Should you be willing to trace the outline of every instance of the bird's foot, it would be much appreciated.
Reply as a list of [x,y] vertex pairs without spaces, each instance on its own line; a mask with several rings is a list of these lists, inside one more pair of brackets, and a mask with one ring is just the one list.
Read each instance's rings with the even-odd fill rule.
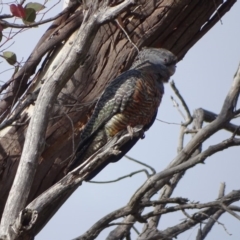
[[127,130],[129,134],[131,137],[132,140],[133,138],[133,128],[132,127],[128,125],[127,128]]
[[138,137],[142,139],[146,138],[145,137],[145,131],[143,130],[143,126],[141,125],[139,125],[133,128],[129,125],[128,124],[127,129],[128,132],[131,137],[132,140],[134,135],[135,135],[134,133],[138,132]]
[[138,133],[139,134],[138,137],[142,139],[146,138],[145,137],[145,132],[142,125],[138,125],[140,126],[136,126],[139,128]]

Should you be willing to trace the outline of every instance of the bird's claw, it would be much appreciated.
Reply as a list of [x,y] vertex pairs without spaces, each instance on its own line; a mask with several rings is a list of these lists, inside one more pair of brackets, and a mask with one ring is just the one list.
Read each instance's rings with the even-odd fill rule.
[[127,128],[127,130],[131,138],[132,140],[133,138],[133,128],[132,127],[128,125]]

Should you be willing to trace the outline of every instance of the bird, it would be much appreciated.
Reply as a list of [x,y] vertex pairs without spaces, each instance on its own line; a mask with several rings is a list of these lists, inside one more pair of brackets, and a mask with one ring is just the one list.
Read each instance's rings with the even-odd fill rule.
[[[160,48],[143,48],[138,54],[129,70],[125,71],[109,83],[103,92],[96,104],[92,115],[81,132],[78,147],[77,145],[75,156],[72,161],[68,164],[66,172],[73,170],[106,144],[112,138],[119,132],[139,125],[143,126],[143,131],[147,131],[152,125],[155,120],[164,92],[164,83],[168,82],[171,76],[175,73],[177,58],[173,53],[166,49]],[[136,143],[140,137],[133,137],[120,148],[120,154],[112,156],[103,163],[87,176],[86,181],[88,181],[95,177],[97,174],[111,162],[115,162],[121,159]]]

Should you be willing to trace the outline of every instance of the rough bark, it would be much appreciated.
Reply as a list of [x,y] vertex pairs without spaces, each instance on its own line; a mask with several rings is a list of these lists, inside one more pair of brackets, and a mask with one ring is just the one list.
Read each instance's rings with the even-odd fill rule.
[[[63,172],[70,159],[82,128],[86,122],[96,101],[108,82],[125,70],[130,66],[137,52],[115,20],[110,20],[100,26],[86,57],[77,70],[61,91],[54,105],[45,135],[45,142],[27,202],[30,202],[63,177]],[[202,0],[153,0],[149,1],[136,1],[137,3],[119,16],[118,21],[128,34],[132,42],[140,48],[147,46],[168,48],[181,60],[190,48],[203,36],[207,33],[233,5],[237,1],[229,0],[224,2],[219,0],[212,1]],[[0,100],[1,121],[4,121],[12,105],[26,90],[29,77],[35,74],[31,87],[27,91],[26,99],[41,87],[41,78],[46,70],[50,65],[57,53],[62,50],[62,40],[67,41],[71,34],[73,39],[75,30],[79,28],[83,20],[83,7],[75,1],[67,13],[55,21],[39,42],[26,63],[14,78],[9,80],[9,87],[13,95],[6,95]],[[33,104],[22,113],[17,115],[13,121],[26,124],[3,127],[0,134],[0,215],[1,216],[16,173],[25,140],[25,136],[29,121],[26,121],[31,115]],[[40,72],[35,73],[36,66],[47,53],[45,64]],[[21,87],[18,83],[17,79],[21,79]],[[10,118],[15,114],[11,113]]]

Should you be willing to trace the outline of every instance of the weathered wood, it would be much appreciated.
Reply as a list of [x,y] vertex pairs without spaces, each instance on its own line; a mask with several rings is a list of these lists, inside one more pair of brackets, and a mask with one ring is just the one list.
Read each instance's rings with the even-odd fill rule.
[[38,160],[45,145],[45,133],[48,125],[48,121],[55,101],[59,93],[68,80],[81,64],[83,64],[87,56],[90,47],[100,26],[107,21],[116,17],[132,4],[132,0],[126,0],[115,7],[110,8],[105,6],[102,6],[97,9],[97,2],[85,12],[82,24],[76,36],[76,40],[68,50],[67,56],[63,56],[62,52],[60,51],[45,74],[42,79],[44,83],[37,98],[33,112],[26,134],[26,138],[19,164],[13,184],[8,197],[2,217],[0,229],[0,238],[6,235],[8,240],[18,239],[18,232],[22,232],[21,228],[13,231],[16,234],[10,234],[9,226],[13,225],[21,210],[26,206],[28,197],[37,168]]

